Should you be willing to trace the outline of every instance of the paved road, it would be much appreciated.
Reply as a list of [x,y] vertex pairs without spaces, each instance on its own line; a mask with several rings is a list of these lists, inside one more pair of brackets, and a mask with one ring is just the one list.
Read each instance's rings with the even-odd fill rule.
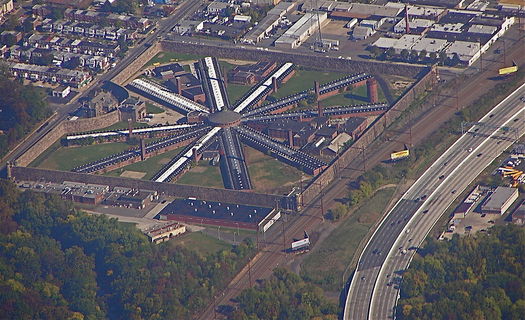
[[[166,35],[178,22],[201,6],[202,1],[189,0],[182,3],[176,12],[169,17],[160,21],[157,28],[153,34],[150,33],[140,44],[130,49],[125,57],[112,69],[94,79],[91,85],[93,87],[99,84],[112,79],[126,68],[129,64],[146,51],[147,48],[157,41],[159,37]],[[78,96],[76,101],[57,110],[57,115],[51,119],[43,129],[31,135],[3,160],[2,165],[6,162],[15,160],[23,154],[43,136],[55,128],[58,124],[66,119],[70,113],[76,110],[79,106],[77,100],[88,95],[91,90],[86,90]]]
[[[398,284],[401,280],[402,271],[407,268],[417,248],[423,241],[433,226],[456,198],[487,166],[525,132],[525,104],[522,100],[525,95],[525,83],[479,121],[495,127],[474,126],[457,140],[414,184],[387,215],[367,245],[360,258],[357,270],[352,280],[345,307],[344,319],[388,319],[393,318],[395,304],[398,296]],[[506,126],[517,130],[505,132],[498,128]]]

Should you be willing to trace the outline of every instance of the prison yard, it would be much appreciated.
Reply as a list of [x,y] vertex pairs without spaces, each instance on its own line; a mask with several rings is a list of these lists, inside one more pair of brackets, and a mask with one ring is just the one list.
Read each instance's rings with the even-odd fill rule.
[[[163,136],[150,135],[130,139],[119,136],[112,140],[94,139],[84,140],[79,144],[68,144],[56,142],[30,165],[39,168],[68,171],[111,156],[140,148],[140,138],[147,145],[162,140]],[[252,145],[243,145],[242,149],[252,182],[252,187],[255,191],[265,193],[286,194],[293,188],[301,188],[313,178],[313,174],[277,160],[271,152],[254,149]],[[139,78],[160,85],[166,85],[168,89],[181,90],[181,85],[198,87],[195,65],[202,56],[169,52],[160,52],[143,67]],[[267,75],[277,64],[272,65],[268,62],[259,62],[224,59],[217,59],[217,66],[225,79],[225,90],[231,104],[237,104],[249,94],[257,85],[252,73],[257,75],[258,69],[270,65],[269,71],[261,74]],[[266,97],[266,105],[304,91],[314,90],[317,84],[328,84],[349,76],[345,73],[327,72],[307,69],[301,66],[296,66],[291,76],[280,84],[277,89]],[[146,159],[116,168],[96,172],[99,174],[147,180],[151,180],[174,159],[182,156],[187,148],[181,146],[152,156]],[[180,112],[147,95],[143,96],[139,93],[138,98],[145,99],[145,117],[131,121],[121,120],[96,132],[114,131],[119,130],[123,134],[131,130],[137,132],[144,129],[159,126],[177,125],[184,122],[172,122],[155,120],[167,113]],[[197,161],[193,161],[187,170],[171,181],[175,183],[216,188],[224,188],[224,182],[229,178],[220,172],[221,163],[212,158]],[[361,105],[369,103],[370,93],[366,85],[343,87],[337,92],[318,102],[310,97],[294,107],[285,109],[287,113],[296,110],[315,110],[321,107],[331,107]],[[329,162],[335,154],[328,154],[320,149],[311,150],[339,135],[336,130],[330,131],[327,126],[324,133],[317,135],[309,133],[316,141],[311,142],[297,140],[296,146],[315,157]],[[285,132],[290,125],[297,127],[297,135],[304,131],[321,130],[313,128],[306,124],[294,123],[288,124],[290,120],[283,120],[281,127],[263,129],[278,132],[270,135],[277,143],[291,144]],[[356,126],[362,131],[374,120],[375,116],[364,117]],[[377,86],[375,100],[386,101],[382,86]],[[384,81],[388,90],[396,88],[395,83],[400,80],[392,78]],[[185,97],[203,103],[197,89],[191,92],[196,95]],[[345,148],[356,137],[347,135]],[[217,151],[218,144],[213,142],[212,149]],[[136,97],[136,92],[131,90],[131,96]],[[252,128],[261,129],[256,123]],[[339,121],[338,127],[345,122]],[[90,132],[78,132],[83,135]],[[184,95],[184,90],[177,93]],[[257,105],[250,110],[257,110]],[[188,130],[181,132],[191,132],[192,128]],[[266,135],[271,131],[263,131]]]

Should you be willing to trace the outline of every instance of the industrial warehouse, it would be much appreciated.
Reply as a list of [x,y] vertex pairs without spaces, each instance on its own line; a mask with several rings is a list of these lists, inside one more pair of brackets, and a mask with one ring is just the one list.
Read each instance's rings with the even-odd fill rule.
[[211,225],[254,230],[262,232],[266,232],[274,223],[280,219],[281,213],[278,209],[235,204],[210,201],[199,200],[192,198],[190,199],[181,199],[173,201],[158,214],[157,218],[161,220],[172,220],[189,224]]

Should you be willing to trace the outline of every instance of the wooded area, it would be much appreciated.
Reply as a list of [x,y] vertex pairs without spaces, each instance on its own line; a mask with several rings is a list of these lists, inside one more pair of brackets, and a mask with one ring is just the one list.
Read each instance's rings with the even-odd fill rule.
[[20,193],[12,183],[0,179],[0,310],[1,318],[12,319],[189,319],[204,308],[219,288],[223,287],[255,251],[254,244],[250,241],[205,257],[185,248],[172,246],[167,243],[154,245],[133,226],[121,224],[102,215],[88,215],[74,209],[71,204],[56,197],[30,192]]
[[51,113],[48,107],[45,99],[35,87],[31,86],[24,86],[19,82],[8,79],[7,75],[8,73],[5,64],[0,64],[0,130],[4,132],[0,134],[0,157],[6,154],[11,147],[33,129],[36,124],[48,117]]
[[474,320],[525,319],[525,229],[512,225],[501,227],[493,227],[488,234],[481,233],[475,236],[459,238],[456,234],[451,241],[442,241],[432,240],[421,250],[421,256],[417,256],[404,276],[401,286],[401,299],[398,304],[397,319],[413,320],[438,319],[470,319]]
[[273,277],[268,280],[262,281],[261,285],[254,288],[247,289],[242,292],[238,298],[239,308],[232,313],[230,318],[236,320],[256,320],[271,319],[304,320],[308,319],[317,320],[334,320],[338,319],[338,309],[337,305],[326,300],[321,289],[311,284],[306,283],[297,275],[285,269],[279,268],[274,270]]

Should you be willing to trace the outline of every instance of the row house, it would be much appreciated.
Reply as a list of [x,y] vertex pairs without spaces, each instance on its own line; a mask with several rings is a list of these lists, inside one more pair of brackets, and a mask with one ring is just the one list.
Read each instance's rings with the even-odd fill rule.
[[42,56],[47,53],[51,54],[53,57],[53,64],[58,67],[64,67],[67,63],[73,59],[78,59],[80,67],[85,67],[96,71],[99,70],[106,70],[110,64],[109,57],[97,56],[67,52],[52,50],[37,48],[27,48],[25,49],[15,45],[10,48],[10,60],[14,60],[20,62],[24,62],[33,61],[37,58]]
[[103,27],[99,25],[88,23],[58,20],[53,22],[51,19],[47,19],[42,22],[42,25],[39,31],[45,32],[65,34],[69,34],[91,38],[96,38],[113,41],[124,40],[124,41],[134,39],[137,37],[136,32],[128,29],[113,27]]
[[77,39],[78,40],[64,38],[55,36],[46,35],[32,34],[24,43],[23,45],[37,48],[52,49],[61,51],[85,54],[100,56],[105,56],[111,58],[115,57],[120,50],[119,44],[111,43],[107,44],[103,43],[86,41]]
[[84,10],[67,9],[64,14],[64,18],[73,21],[81,21],[93,23],[105,23],[116,26],[132,29],[144,30],[151,26],[152,21],[146,18],[141,18],[133,16],[123,15],[112,13],[99,12]]
[[90,82],[92,79],[91,75],[87,72],[75,70],[71,70],[54,67],[41,66],[21,63],[14,63],[9,66],[11,72],[14,77],[36,81],[46,81],[65,84],[78,88],[83,86]]

